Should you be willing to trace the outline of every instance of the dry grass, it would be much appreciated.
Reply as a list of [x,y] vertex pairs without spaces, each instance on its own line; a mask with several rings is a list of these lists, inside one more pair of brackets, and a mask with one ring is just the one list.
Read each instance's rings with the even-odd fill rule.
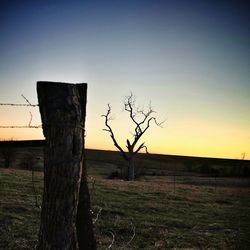
[[[225,187],[180,183],[176,183],[174,188],[171,177],[163,176],[146,177],[134,182],[128,182],[120,180],[109,180],[100,175],[92,174],[89,178],[89,188],[91,193],[93,214],[95,219],[100,210],[95,226],[95,231],[98,242],[99,249],[106,249],[111,243],[114,234],[114,242],[111,249],[190,249],[249,249],[250,241],[250,187]],[[18,250],[33,249],[37,242],[37,236],[39,225],[39,210],[35,205],[35,199],[32,187],[31,172],[11,169],[0,169],[0,249],[14,249]],[[35,172],[35,179],[36,188],[41,198],[43,173]]]

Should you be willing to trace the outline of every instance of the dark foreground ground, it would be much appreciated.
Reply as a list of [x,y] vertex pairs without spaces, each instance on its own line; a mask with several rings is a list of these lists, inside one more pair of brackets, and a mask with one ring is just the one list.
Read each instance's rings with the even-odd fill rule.
[[[87,165],[89,174],[88,179],[92,203],[94,226],[99,249],[142,249],[233,249],[250,249],[250,161],[159,155],[152,154],[148,155],[142,154],[138,155],[136,162],[138,179],[134,182],[127,182],[120,179],[107,179],[122,174],[126,166],[119,153],[110,151],[86,150]],[[40,210],[43,182],[43,141],[27,142],[0,142],[0,249],[9,250],[23,250],[35,249],[39,227]],[[6,163],[2,152],[10,156],[9,168],[4,168]],[[33,181],[31,169],[35,169]]]
[[[241,186],[241,179],[230,179],[233,184],[221,185],[209,185],[209,180],[201,183],[194,175],[191,179],[180,178],[173,182],[173,177],[165,176],[149,176],[141,177],[139,181],[129,182],[118,180],[111,180],[106,178],[106,171],[110,168],[115,168],[112,164],[96,162],[93,164],[89,162],[89,186],[92,202],[93,217],[96,237],[98,242],[99,249],[179,249],[249,249],[250,243],[250,188],[245,183]],[[36,172],[32,183],[32,171],[0,168],[0,249],[14,249],[19,250],[34,249],[37,243],[37,238],[39,227],[39,219],[43,180],[43,172]],[[222,178],[219,183],[223,184],[223,180],[229,182]]]

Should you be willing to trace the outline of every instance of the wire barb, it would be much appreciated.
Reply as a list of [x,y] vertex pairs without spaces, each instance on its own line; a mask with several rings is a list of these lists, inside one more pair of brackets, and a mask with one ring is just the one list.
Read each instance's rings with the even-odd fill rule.
[[29,105],[32,105],[26,97],[22,94],[21,95]]
[[30,128],[31,124],[33,117],[32,113],[29,111],[30,115],[30,120],[28,125]]

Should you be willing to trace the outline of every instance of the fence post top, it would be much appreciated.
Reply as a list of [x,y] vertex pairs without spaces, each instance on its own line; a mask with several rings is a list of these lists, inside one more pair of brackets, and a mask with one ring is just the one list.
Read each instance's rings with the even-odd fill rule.
[[87,83],[77,83],[79,82],[75,83],[62,82],[52,81],[37,81],[37,84],[53,84],[58,85],[56,84],[65,85],[87,85]]

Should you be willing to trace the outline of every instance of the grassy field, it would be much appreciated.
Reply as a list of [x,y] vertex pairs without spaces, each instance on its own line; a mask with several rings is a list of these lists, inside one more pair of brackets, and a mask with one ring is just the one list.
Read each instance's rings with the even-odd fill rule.
[[[113,243],[111,249],[223,249],[249,249],[250,243],[250,188],[242,185],[232,187],[212,186],[207,184],[199,185],[199,182],[190,182],[180,181],[175,184],[166,176],[146,176],[137,181],[129,183],[121,180],[107,180],[101,173],[100,169],[112,168],[112,165],[97,163],[90,166],[89,177],[89,187],[91,195],[95,232],[99,249],[107,249]],[[34,180],[37,196],[34,193],[30,171],[0,168],[0,249],[14,249],[19,250],[34,249],[37,242],[37,236],[39,228],[39,216],[40,210],[36,205],[36,196],[40,203],[42,192],[42,182],[43,176],[42,172],[36,172]]]

